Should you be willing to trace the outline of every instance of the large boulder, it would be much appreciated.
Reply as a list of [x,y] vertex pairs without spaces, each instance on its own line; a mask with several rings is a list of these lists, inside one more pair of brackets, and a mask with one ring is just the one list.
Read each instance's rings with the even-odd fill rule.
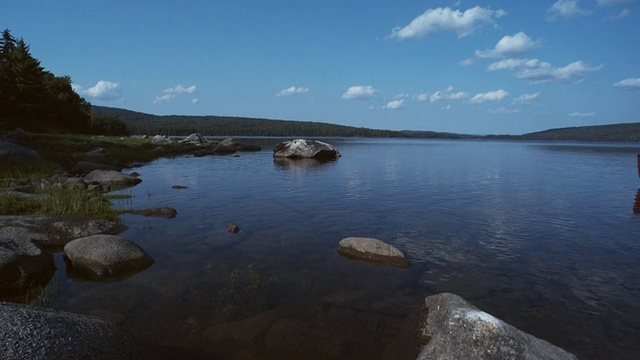
[[20,145],[18,145],[6,140],[0,139],[0,161],[10,161],[24,163],[31,163],[41,161],[42,159],[41,155],[36,151]]
[[340,254],[348,258],[365,261],[379,265],[391,265],[406,268],[410,267],[410,261],[400,250],[389,244],[377,239],[361,237],[348,237],[339,242],[337,250]]
[[106,170],[93,170],[84,177],[85,182],[91,184],[98,184],[107,191],[115,189],[120,189],[134,186],[143,181],[137,177],[121,173],[120,171]]
[[329,144],[317,140],[301,139],[297,139],[288,141],[277,144],[274,148],[274,158],[313,158],[321,160],[334,160],[340,157],[341,155],[336,148]]
[[421,330],[421,338],[426,343],[418,356],[418,360],[436,359],[441,360],[453,360],[462,359],[475,360],[488,359],[533,360],[537,359],[560,360],[575,360],[576,356],[541,339],[537,338],[518,329],[489,314],[479,310],[459,296],[449,293],[443,293],[427,297],[424,302],[423,313],[424,321]]
[[20,305],[0,302],[0,358],[7,360],[19,360],[26,359],[37,360],[60,359],[78,360],[83,359],[103,360],[120,359],[141,359],[141,353],[133,337],[109,322],[95,318],[44,308],[36,308]]
[[189,143],[197,145],[206,144],[208,141],[205,137],[198,133],[193,133],[181,140],[179,141],[182,143]]
[[55,269],[54,261],[51,255],[45,252],[43,248],[37,245],[29,239],[21,238],[0,238],[0,300],[13,300],[26,292],[33,287],[44,286],[51,278]]
[[95,235],[77,239],[66,244],[64,248],[65,258],[70,266],[68,270],[71,276],[92,280],[107,280],[127,277],[145,269],[153,264],[154,260],[139,246],[127,239],[113,235]]
[[128,229],[124,225],[100,219],[83,216],[51,215],[26,215],[22,216],[12,215],[0,216],[0,239],[28,240],[40,245],[49,250],[61,250],[67,242],[77,238],[98,234],[116,234]]

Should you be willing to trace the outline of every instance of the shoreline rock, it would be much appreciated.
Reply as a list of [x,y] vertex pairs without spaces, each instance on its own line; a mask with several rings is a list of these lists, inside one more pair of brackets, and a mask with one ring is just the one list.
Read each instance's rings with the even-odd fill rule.
[[417,360],[437,359],[441,360],[466,359],[502,359],[525,360],[543,359],[566,360],[577,360],[576,356],[544,340],[540,339],[520,330],[489,314],[478,309],[459,296],[449,293],[442,293],[425,298],[423,306],[423,321],[420,331],[420,338],[426,343],[419,354]]
[[68,266],[67,270],[70,275],[89,280],[110,280],[126,278],[147,268],[156,261],[137,245],[129,240],[115,235],[93,235],[73,240],[66,244],[64,248],[65,260]]

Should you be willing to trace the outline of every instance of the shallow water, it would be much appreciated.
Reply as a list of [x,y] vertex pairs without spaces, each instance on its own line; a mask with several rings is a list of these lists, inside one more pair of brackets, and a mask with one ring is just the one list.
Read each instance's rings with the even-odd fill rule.
[[[236,359],[270,358],[375,359],[414,359],[418,352],[417,332],[420,303],[425,296],[441,292],[455,292],[482,309],[526,331],[588,359],[633,359],[640,350],[640,240],[640,215],[632,213],[639,185],[635,156],[640,148],[631,144],[611,144],[383,139],[329,139],[344,155],[336,162],[274,162],[271,149],[280,139],[242,139],[265,147],[263,151],[236,156],[162,159],[135,169],[144,181],[136,187],[119,191],[134,196],[116,205],[131,208],[170,206],[179,211],[176,219],[158,219],[127,215],[122,220],[130,229],[121,235],[141,245],[157,261],[152,267],[125,280],[111,283],[78,282],[67,278],[60,253],[56,257],[58,269],[48,295],[51,306],[69,311],[95,315],[115,322],[134,333],[154,358],[173,357]],[[407,253],[414,265],[409,269],[378,267],[342,258],[336,251],[338,240],[350,236],[368,236],[387,241]],[[227,233],[226,226],[233,221],[242,229],[238,234]],[[172,185],[184,185],[186,189],[173,189]]]

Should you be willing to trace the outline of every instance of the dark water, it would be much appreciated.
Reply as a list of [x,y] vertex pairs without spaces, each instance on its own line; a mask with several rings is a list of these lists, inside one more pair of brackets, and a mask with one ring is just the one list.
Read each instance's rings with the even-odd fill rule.
[[[519,328],[562,347],[586,359],[636,359],[640,350],[640,215],[634,215],[633,208],[640,184],[635,160],[640,147],[627,144],[546,143],[470,141],[331,139],[344,156],[334,163],[275,163],[270,150],[280,140],[252,139],[266,150],[237,156],[163,159],[137,169],[144,182],[123,192],[134,196],[117,204],[123,207],[171,206],[179,211],[176,219],[155,219],[126,215],[122,221],[131,228],[122,235],[138,243],[157,260],[154,266],[124,281],[112,283],[77,282],[66,278],[61,257],[49,299],[52,307],[108,318],[134,333],[156,359],[177,356],[208,359],[312,358],[333,359],[414,359],[419,350],[416,337],[421,299],[434,293],[452,292]],[[414,265],[409,269],[383,268],[344,259],[335,251],[338,240],[350,236],[377,237],[406,252]],[[234,235],[225,230],[232,221],[242,230]],[[189,187],[182,190],[171,189],[173,184]]]

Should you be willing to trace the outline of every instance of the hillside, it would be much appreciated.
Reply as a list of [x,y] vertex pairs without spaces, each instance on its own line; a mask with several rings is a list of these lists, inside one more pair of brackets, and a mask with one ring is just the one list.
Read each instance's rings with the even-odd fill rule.
[[326,136],[361,137],[398,137],[421,138],[462,139],[496,139],[562,141],[601,141],[634,142],[640,141],[640,123],[629,123],[552,129],[520,135],[490,135],[484,136],[425,131],[402,131],[380,130],[339,125],[326,123],[238,117],[212,116],[182,116],[178,115],[160,116],[111,107],[92,106],[91,113],[111,117],[117,117],[125,123],[130,133],[137,134],[187,135],[195,132],[211,136]]
[[334,136],[357,137],[400,137],[404,136],[401,132],[386,130],[378,130],[315,122],[276,120],[253,118],[217,116],[181,116],[177,115],[161,116],[143,113],[117,108],[93,106],[92,113],[109,117],[117,117],[125,123],[130,133],[138,134],[186,135],[197,132],[209,136]]
[[528,133],[517,137],[518,139],[535,140],[544,140],[583,141],[604,141],[627,142],[636,142],[640,141],[640,123],[622,123],[618,124],[590,126],[575,127],[552,129],[539,132]]

